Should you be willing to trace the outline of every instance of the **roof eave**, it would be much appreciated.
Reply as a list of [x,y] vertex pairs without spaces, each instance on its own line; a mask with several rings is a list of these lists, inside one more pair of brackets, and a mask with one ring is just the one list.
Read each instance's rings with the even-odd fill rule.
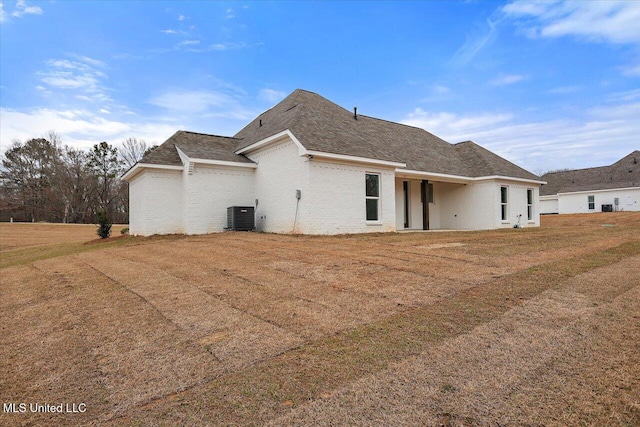
[[183,170],[184,168],[183,166],[171,165],[156,164],[144,163],[137,163],[120,177],[121,180],[130,181],[136,176],[141,173],[145,169],[152,169],[175,170]]

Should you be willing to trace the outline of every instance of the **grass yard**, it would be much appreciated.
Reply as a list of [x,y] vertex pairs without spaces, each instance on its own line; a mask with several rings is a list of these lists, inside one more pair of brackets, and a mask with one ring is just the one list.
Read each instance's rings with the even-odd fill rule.
[[545,216],[539,229],[438,233],[403,233],[325,237],[243,233],[225,233],[203,236],[126,237],[87,245],[95,234],[73,226],[0,224],[0,314],[2,330],[0,394],[4,403],[86,403],[86,413],[0,413],[0,425],[436,425],[640,425],[640,213]]

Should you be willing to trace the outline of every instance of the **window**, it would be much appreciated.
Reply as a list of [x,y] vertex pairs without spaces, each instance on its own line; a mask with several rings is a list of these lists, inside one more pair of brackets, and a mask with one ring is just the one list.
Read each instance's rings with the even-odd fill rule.
[[378,221],[380,216],[379,214],[380,208],[380,175],[376,174],[366,174],[366,221]]
[[595,210],[595,196],[591,195],[589,196],[588,197],[588,209],[591,210]]
[[504,186],[501,186],[501,217],[502,221],[507,221],[508,219],[508,187]]
[[533,189],[527,189],[527,216],[529,221],[533,220]]
[[[428,188],[428,195],[429,203],[433,204],[434,202],[434,197],[433,186],[432,182],[427,184]],[[424,204],[424,200],[422,198],[422,191],[421,193],[421,198],[420,202]]]

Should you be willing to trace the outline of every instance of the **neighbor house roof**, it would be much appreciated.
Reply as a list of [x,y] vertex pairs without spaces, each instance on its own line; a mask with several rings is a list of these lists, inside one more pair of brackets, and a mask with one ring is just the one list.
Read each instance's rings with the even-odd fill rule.
[[144,156],[140,163],[170,165],[183,165],[175,147],[177,147],[190,158],[227,161],[231,162],[254,163],[243,155],[235,154],[235,148],[240,141],[236,138],[204,134],[186,131],[177,131],[173,136],[151,152]]
[[406,164],[407,170],[467,177],[502,176],[534,180],[540,180],[537,176],[470,141],[453,145],[423,129],[358,114],[356,118],[353,112],[345,109],[315,93],[298,89],[272,108],[264,112],[238,132],[233,138],[179,131],[151,153],[142,159],[141,163],[181,165],[176,146],[190,157],[214,160],[242,162],[252,162],[248,158],[234,153],[255,143],[287,130],[293,134],[306,150],[394,162]]
[[596,167],[583,169],[553,172],[545,174],[540,178],[548,183],[540,188],[540,196],[562,193],[584,191],[590,191],[621,188],[640,187],[640,151],[636,150],[613,164],[608,166]]

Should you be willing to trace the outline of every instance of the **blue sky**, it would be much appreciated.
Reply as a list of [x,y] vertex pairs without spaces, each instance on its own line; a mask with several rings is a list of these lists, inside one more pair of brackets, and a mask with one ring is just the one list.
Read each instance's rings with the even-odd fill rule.
[[51,129],[61,135],[64,144],[85,148],[104,140],[117,145],[130,136],[160,144],[179,129],[230,136],[296,88],[313,91],[350,110],[356,105],[360,114],[420,126],[452,143],[470,139],[536,173],[559,168],[578,168],[610,164],[640,146],[640,1],[525,2],[453,1],[407,2],[290,2],[66,1],[2,0],[0,30],[0,135],[3,152],[12,141],[40,137]]

